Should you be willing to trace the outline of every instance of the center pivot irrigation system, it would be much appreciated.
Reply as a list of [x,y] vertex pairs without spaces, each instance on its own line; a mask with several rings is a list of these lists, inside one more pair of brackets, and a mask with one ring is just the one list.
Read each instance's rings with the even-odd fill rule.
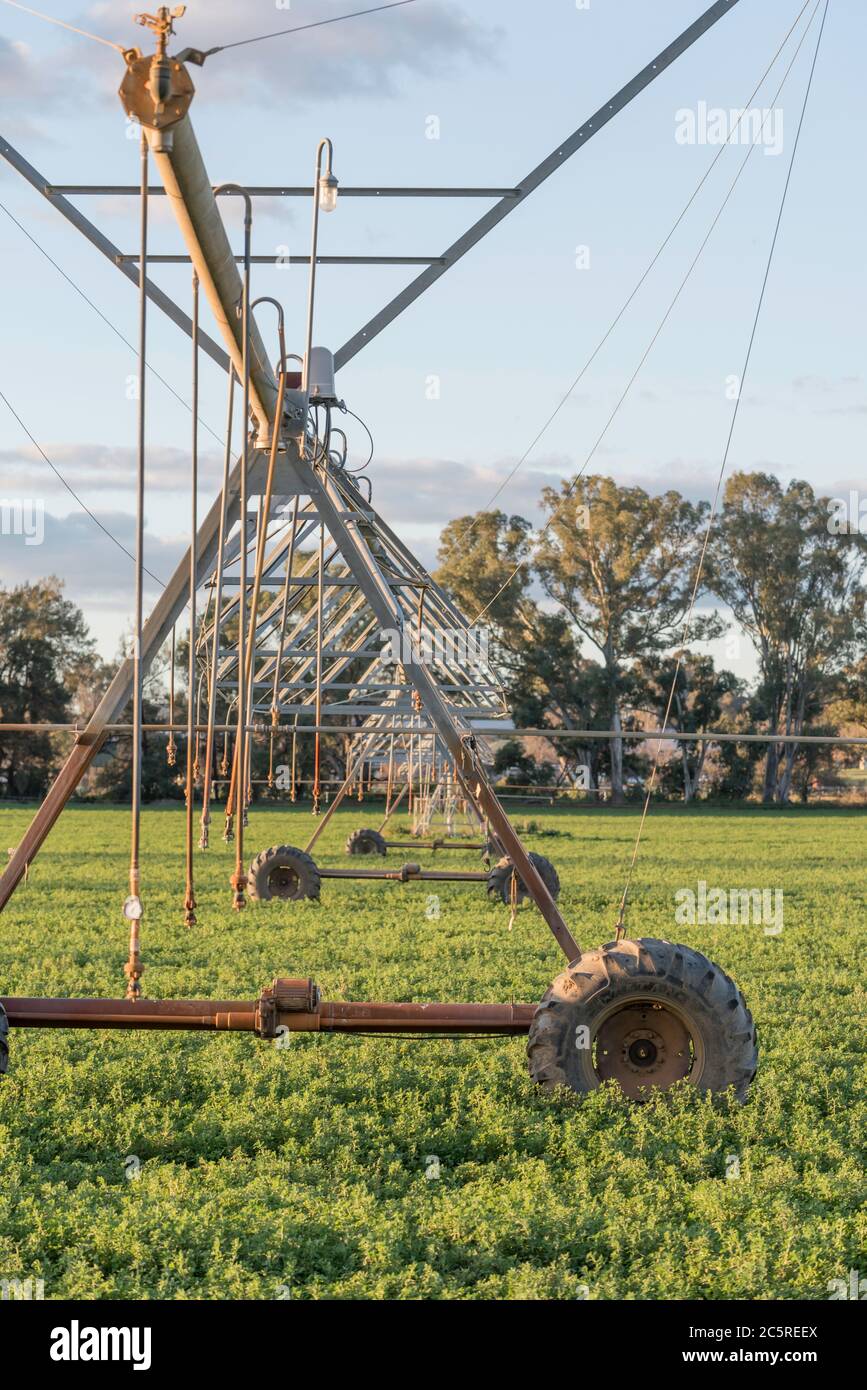
[[[167,52],[179,8],[136,17],[156,35],[155,53],[125,50],[120,96],[125,112],[142,126],[139,186],[52,185],[3,139],[0,154],[139,289],[139,381],[136,642],[71,751],[0,880],[2,910],[107,738],[130,735],[134,746],[130,891],[123,910],[130,938],[125,999],[4,997],[0,1003],[0,1071],[6,1068],[8,1027],[54,1027],[247,1031],[271,1039],[284,1030],[427,1035],[528,1033],[530,1075],[541,1085],[585,1092],[612,1078],[633,1098],[688,1077],[700,1089],[745,1097],[757,1064],[756,1032],[741,992],[720,968],[688,946],[625,935],[625,890],[614,941],[582,953],[555,900],[559,884],[551,865],[526,850],[489,783],[483,730],[507,715],[498,681],[460,612],[375,510],[364,479],[350,472],[334,375],[739,2],[717,0],[513,188],[344,188],[344,197],[459,197],[492,199],[491,208],[438,258],[318,257],[319,213],[333,210],[338,192],[330,140],[319,143],[313,188],[247,188],[235,183],[212,186],[188,115],[195,91],[187,65],[201,66],[216,50]],[[311,978],[278,978],[253,1001],[149,1000],[143,995],[139,866],[143,678],[189,607],[191,632],[188,693],[185,921],[195,925],[193,806],[201,789],[199,847],[206,850],[215,784],[227,783],[225,839],[234,843],[233,903],[240,910],[250,896],[293,898],[318,870],[308,851],[367,761],[403,755],[409,765],[411,739],[428,740],[430,762],[448,769],[440,803],[450,830],[457,798],[471,808],[482,849],[501,855],[494,886],[507,902],[528,895],[568,961],[539,1004],[325,1002]],[[145,622],[142,613],[147,311],[152,303],[190,336],[193,344],[191,545]],[[354,739],[346,779],[305,850],[280,845],[262,851],[247,868],[244,857],[253,739],[279,733],[315,739],[313,809],[320,809],[320,738],[338,732]],[[291,259],[309,265],[308,306],[297,355],[287,352],[283,308],[275,298],[251,296],[252,265],[252,232],[254,199],[263,195],[312,199],[312,254]],[[313,345],[317,263],[424,263],[419,275],[335,353]],[[198,369],[203,352],[228,373],[227,433],[222,487],[204,518],[197,515]],[[141,244],[135,255],[120,251],[64,195],[139,195]],[[165,195],[186,247],[186,255],[148,254],[148,203]],[[189,316],[147,277],[149,261],[189,261],[194,285]],[[244,203],[243,252],[233,251],[220,213],[227,197]],[[232,418],[236,393],[241,396],[242,453],[232,460]],[[490,881],[488,874],[433,874],[405,864],[395,878],[458,877]],[[199,292],[211,311],[222,346],[199,326]],[[265,308],[277,331],[270,354],[259,327]],[[365,831],[367,853],[390,848],[379,832]],[[399,643],[399,661],[383,656],[383,634]],[[427,826],[436,803],[428,787]],[[132,724],[119,723],[131,700]],[[391,775],[386,820],[394,810]],[[151,162],[162,183],[148,183]],[[356,723],[327,724],[338,715]]]

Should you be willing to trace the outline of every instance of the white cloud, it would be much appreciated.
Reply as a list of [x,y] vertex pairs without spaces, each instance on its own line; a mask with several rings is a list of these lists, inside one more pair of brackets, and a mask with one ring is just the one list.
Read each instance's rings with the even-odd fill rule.
[[[442,526],[456,514],[468,514],[491,504],[492,497],[514,467],[515,460],[505,459],[489,465],[432,458],[376,459],[361,477],[371,477],[374,485],[374,503],[390,522],[416,523],[423,516],[425,523]],[[128,446],[53,442],[44,444],[46,454],[88,505],[96,509],[102,496],[129,497],[131,513],[137,466],[136,450]],[[0,494],[7,496],[33,496],[63,503],[63,510],[75,510],[77,505],[35,448],[29,445],[0,449]],[[190,460],[188,449],[156,445],[148,450],[146,483],[149,515],[156,525],[172,500],[170,496],[188,497]],[[566,457],[555,456],[521,467],[492,505],[506,511],[533,514],[542,488],[574,475],[577,466]],[[209,505],[221,483],[223,458],[217,451],[202,451],[199,458],[200,505]]]
[[[475,66],[495,61],[502,32],[484,27],[451,0],[421,0],[390,12],[361,16],[296,34],[288,34],[212,55],[202,68],[190,65],[195,87],[225,105],[296,109],[328,93],[329,99],[389,98],[414,76],[447,76],[469,62]],[[89,106],[117,108],[117,87],[124,68],[121,54],[23,13],[16,18],[28,36],[25,41],[0,36],[0,84],[8,105],[7,132],[17,139],[52,140],[50,117],[73,108],[80,114]],[[349,0],[325,4],[320,0],[294,0],[290,8],[278,8],[272,0],[192,0],[177,26],[170,52],[189,47],[207,49],[353,12]],[[125,0],[107,0],[58,17],[110,42],[152,51],[152,35],[133,22],[133,7]],[[73,74],[59,81],[58,73]]]
[[[132,492],[135,486],[137,463],[136,449],[125,446],[110,446],[93,443],[47,443],[43,446],[46,454],[76,491],[97,489],[101,492]],[[37,450],[31,444],[0,450],[0,491],[5,495],[24,491],[37,496],[66,496],[71,506],[75,504]],[[148,449],[146,463],[147,492],[187,494],[189,490],[190,462],[189,450],[167,446],[153,446]],[[212,491],[218,487],[222,476],[222,458],[217,453],[205,450],[199,454],[199,472],[203,494],[210,487]]]
[[0,35],[0,86],[4,99],[4,133],[12,139],[23,139],[46,133],[33,120],[34,113],[41,114],[49,107],[59,110],[70,108],[73,100],[73,84],[56,80],[56,70],[41,58],[38,44],[31,46]]
[[[8,587],[55,574],[64,581],[67,596],[87,610],[101,610],[116,613],[132,613],[135,566],[131,557],[135,549],[134,519],[125,513],[95,512],[98,520],[130,554],[126,553],[83,512],[76,511],[63,518],[48,512],[44,513],[44,539],[41,545],[28,545],[24,536],[4,535],[0,558],[0,583]],[[176,537],[166,540],[148,533],[145,539],[145,565],[162,583],[170,575],[182,554],[182,544]],[[146,575],[145,582],[146,603],[148,607],[158,595],[161,585]]]
[[507,483],[502,494],[492,502],[493,495],[505,481],[516,461],[506,460],[489,465],[428,458],[376,459],[367,471],[374,483],[373,503],[389,523],[399,528],[400,523],[435,525],[440,528],[457,515],[467,515],[491,505],[510,514],[518,513],[534,518],[538,499],[544,485],[559,485],[560,479],[575,473],[568,463],[560,460],[523,468]]
[[[481,27],[456,5],[439,0],[428,0],[392,11],[360,17],[242,47],[208,58],[199,81],[211,94],[237,100],[239,79],[255,78],[255,86],[243,88],[244,101],[269,102],[278,94],[282,105],[295,106],[326,91],[330,98],[393,95],[406,75],[442,75],[464,60],[491,62],[496,50],[498,35]],[[178,27],[177,48],[187,44],[205,49],[351,12],[355,5],[295,2],[290,9],[276,9],[272,0],[248,0],[241,6],[234,0],[207,0],[207,4],[191,4]]]
[[797,395],[815,396],[817,395],[826,396],[849,390],[854,386],[862,386],[863,378],[857,375],[847,375],[834,378],[813,374],[807,374],[793,378],[792,383],[793,392]]

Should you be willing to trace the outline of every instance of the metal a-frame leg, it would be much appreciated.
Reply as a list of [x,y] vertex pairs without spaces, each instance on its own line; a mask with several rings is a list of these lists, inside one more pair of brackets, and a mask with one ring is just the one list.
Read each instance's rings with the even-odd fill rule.
[[[402,663],[428,715],[454,761],[458,775],[470,800],[487,820],[569,961],[580,958],[581,952],[541,877],[529,857],[498,799],[476,754],[474,738],[461,735],[430,671],[419,659]],[[332,478],[315,470],[307,460],[298,458],[298,470],[308,475],[308,489],[328,529],[384,630],[404,628],[403,611],[385,582],[366,544],[356,537],[342,516],[344,503]]]

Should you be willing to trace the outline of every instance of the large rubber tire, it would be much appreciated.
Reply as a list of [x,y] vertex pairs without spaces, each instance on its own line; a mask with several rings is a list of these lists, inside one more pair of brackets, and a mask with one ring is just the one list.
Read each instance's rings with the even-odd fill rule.
[[758,1064],[757,1032],[743,996],[731,978],[704,955],[688,947],[654,938],[612,942],[586,953],[555,980],[541,1002],[530,1027],[527,1049],[531,1079],[548,1090],[564,1086],[578,1093],[587,1093],[611,1077],[631,1099],[646,1098],[651,1088],[665,1089],[687,1076],[702,1092],[720,1093],[731,1087],[740,1103],[745,1101]]
[[387,851],[385,839],[378,831],[368,828],[363,828],[351,832],[347,839],[345,847],[347,855],[370,855],[375,854],[384,856]]
[[260,853],[251,863],[248,875],[248,891],[252,900],[267,901],[275,898],[286,901],[319,900],[321,884],[319,872],[312,857],[300,849],[284,845],[269,848]]
[[[506,905],[510,905],[512,900],[512,883],[513,869],[511,861],[508,857],[504,857],[489,871],[487,883],[488,895],[499,896]],[[552,897],[556,900],[559,896],[560,886],[559,876],[551,861],[536,852],[530,852],[528,857],[539,873]],[[517,877],[517,903],[521,903],[529,896],[522,880]]]
[[0,1004],[0,1075],[4,1074],[7,1070],[8,1066],[9,1053],[8,1042],[8,1033],[9,1029],[8,1020],[4,1007]]

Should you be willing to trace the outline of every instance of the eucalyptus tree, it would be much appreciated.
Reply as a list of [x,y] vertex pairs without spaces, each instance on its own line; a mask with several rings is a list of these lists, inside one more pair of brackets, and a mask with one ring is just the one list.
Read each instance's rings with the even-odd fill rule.
[[519,678],[527,651],[535,647],[538,628],[538,609],[530,594],[530,546],[531,524],[520,516],[508,516],[500,510],[458,518],[448,523],[441,534],[438,554],[439,566],[433,576],[450,594],[470,623],[476,619],[490,634],[493,661],[504,674],[509,687]]
[[[534,569],[546,595],[557,603],[577,633],[597,654],[604,673],[607,717],[614,732],[610,741],[612,799],[623,800],[623,720],[638,663],[647,662],[682,642],[703,543],[709,507],[707,503],[692,504],[673,489],[655,497],[639,487],[620,486],[608,477],[591,475],[544,490],[541,499],[545,520],[534,546]],[[717,615],[693,614],[689,635],[693,641],[721,631]]]
[[[564,613],[539,610],[535,613],[533,641],[525,647],[522,660],[516,671],[511,690],[514,719],[519,726],[538,727],[548,725],[564,731],[603,729],[607,726],[606,676],[599,663],[582,656],[580,642]],[[597,739],[583,740],[559,736],[553,731],[549,739],[561,762],[564,773],[588,790],[597,789],[600,772],[608,769],[604,743]]]
[[[682,650],[667,655],[661,660],[641,661],[635,673],[643,688],[647,707],[660,725],[668,710],[667,726],[671,731],[681,762],[684,802],[690,802],[697,793],[708,752],[713,744],[713,730],[731,697],[744,695],[744,683],[728,670],[717,670],[711,655]],[[694,740],[678,739],[674,731],[708,735]]]
[[[816,496],[808,482],[793,481],[784,487],[777,477],[760,472],[738,472],[727,483],[722,510],[709,553],[709,573],[713,590],[729,607],[756,650],[759,668],[758,692],[765,711],[768,733],[798,734],[803,732],[812,699],[829,678],[850,664],[864,634],[867,593],[863,582],[867,549],[867,538],[856,531],[841,534],[834,525],[831,499]],[[762,798],[766,804],[787,802],[797,750],[794,744],[768,746]]]
[[[0,590],[0,723],[65,723],[74,712],[75,698],[83,677],[95,660],[95,645],[80,609],[63,595],[63,583],[54,576]],[[58,758],[58,741],[48,734],[18,734],[0,730],[0,785],[11,797],[41,794]]]
[[[469,619],[482,612],[480,620],[491,632],[494,661],[503,675],[515,722],[520,727],[550,726],[566,730],[606,727],[607,709],[604,674],[599,664],[582,656],[580,639],[567,617],[561,611],[545,611],[532,596],[532,526],[525,519],[500,512],[481,513],[453,521],[442,531],[435,578],[450,592]],[[584,768],[588,788],[597,786],[602,745],[594,739],[583,743],[551,735],[551,741],[568,773]]]

